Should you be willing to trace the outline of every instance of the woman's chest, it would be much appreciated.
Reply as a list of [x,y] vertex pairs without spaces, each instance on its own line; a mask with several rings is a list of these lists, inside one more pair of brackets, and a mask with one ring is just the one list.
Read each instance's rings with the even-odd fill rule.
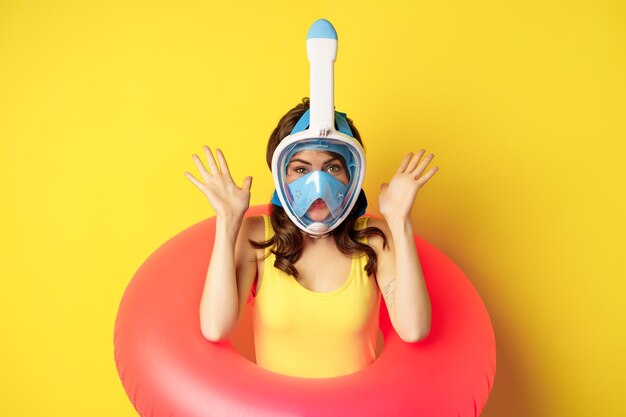
[[[257,326],[263,326],[265,330],[285,334],[301,331],[318,335],[342,335],[369,334],[377,317],[380,300],[380,296],[373,277],[367,277],[363,274],[345,272],[344,282],[335,281],[332,289],[319,286],[313,289],[330,291],[313,291],[289,275],[273,269],[272,273],[266,273],[258,296],[255,300],[255,321]],[[326,282],[312,273],[316,282]],[[327,274],[332,274],[332,268]],[[265,267],[270,268],[269,262]]]
[[[342,287],[350,278],[352,271],[353,261],[351,256],[339,254],[329,254],[312,253],[308,254],[303,254],[294,265],[299,274],[295,279],[298,284],[307,290],[319,293],[327,293],[332,292]],[[263,284],[264,270],[266,266],[264,260],[258,260],[257,265],[258,276],[257,278],[256,293],[258,294]]]
[[[291,277],[304,289],[312,292],[321,293],[328,293],[333,292],[341,288],[349,281],[350,277],[354,272],[352,256],[338,254],[315,252],[304,253],[301,257],[294,265],[298,272],[298,277]],[[263,259],[259,259],[263,256],[262,250],[257,256],[257,269],[258,273],[255,293],[258,293],[262,287],[263,279],[266,265]]]
[[309,253],[302,256],[294,265],[298,271],[298,277],[294,280],[307,290],[318,293],[329,293],[337,290],[343,287],[350,278],[352,272],[353,262],[352,257],[341,254],[321,253]]

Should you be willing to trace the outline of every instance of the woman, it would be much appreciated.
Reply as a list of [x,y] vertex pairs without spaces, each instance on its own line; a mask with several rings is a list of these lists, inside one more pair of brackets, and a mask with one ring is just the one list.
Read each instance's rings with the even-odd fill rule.
[[[185,172],[186,177],[203,192],[216,212],[216,237],[200,305],[201,331],[208,340],[219,341],[226,339],[239,320],[257,276],[254,302],[254,331],[257,365],[279,373],[305,377],[330,377],[356,372],[374,361],[380,297],[382,293],[393,326],[401,339],[409,343],[425,339],[430,329],[430,301],[415,248],[410,214],[417,191],[435,174],[437,166],[421,176],[434,154],[419,162],[425,151],[406,155],[389,184],[381,184],[379,209],[385,220],[361,217],[367,204],[363,192],[347,217],[324,238],[307,234],[297,227],[276,198],[272,202],[271,215],[243,217],[249,206],[252,177],[246,177],[241,188],[233,182],[223,152],[217,149],[217,163],[209,148],[204,146],[209,171],[194,153],[193,158],[205,183]],[[319,150],[304,150],[294,153],[286,165],[286,187],[308,174],[318,173],[340,188],[351,180],[345,154]],[[269,140],[266,157],[270,169],[274,151],[309,107],[308,97],[282,117]],[[318,199],[306,207],[306,218],[315,223],[331,217],[332,207],[328,206],[329,199]],[[356,140],[362,144],[360,137],[351,120],[347,120]]]

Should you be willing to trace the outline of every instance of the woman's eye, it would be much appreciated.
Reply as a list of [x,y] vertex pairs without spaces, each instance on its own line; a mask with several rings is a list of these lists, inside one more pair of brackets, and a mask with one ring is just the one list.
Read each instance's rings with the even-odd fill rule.
[[295,168],[294,171],[299,174],[302,174],[306,173],[306,169],[302,167],[297,167],[299,168]]
[[327,168],[327,170],[330,172],[336,172],[340,171],[340,167],[337,165],[332,165]]

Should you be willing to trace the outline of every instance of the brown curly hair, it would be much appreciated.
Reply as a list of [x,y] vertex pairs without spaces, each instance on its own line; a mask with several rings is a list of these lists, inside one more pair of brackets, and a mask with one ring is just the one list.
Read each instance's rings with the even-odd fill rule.
[[[254,247],[260,249],[271,247],[270,252],[277,256],[274,266],[288,274],[298,277],[298,272],[294,265],[301,256],[304,238],[300,230],[290,219],[282,207],[271,205],[270,218],[275,234],[267,241],[259,242],[249,239],[250,244]],[[370,245],[356,241],[374,234],[383,238],[383,248],[387,247],[387,240],[381,229],[376,227],[369,227],[359,230],[355,230],[355,225],[364,204],[359,200],[347,217],[331,234],[339,250],[346,255],[364,252],[368,260],[364,269],[368,275],[375,274],[377,266],[377,256],[374,250]],[[266,158],[270,171],[273,155],[280,142],[289,135],[297,122],[310,106],[310,101],[308,97],[304,97],[302,101],[284,115],[270,136],[267,147]],[[360,134],[349,117],[347,119],[348,124],[356,140],[363,146]],[[269,254],[260,259],[265,259]]]

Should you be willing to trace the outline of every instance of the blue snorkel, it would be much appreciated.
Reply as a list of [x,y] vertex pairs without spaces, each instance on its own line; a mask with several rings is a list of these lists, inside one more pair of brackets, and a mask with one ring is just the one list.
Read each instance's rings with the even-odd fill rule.
[[[312,237],[325,237],[347,217],[354,206],[358,204],[360,216],[364,214],[368,203],[361,187],[365,172],[365,156],[362,146],[354,137],[347,121],[346,114],[334,110],[333,67],[337,52],[337,34],[331,23],[324,19],[319,19],[312,25],[307,34],[307,53],[310,63],[310,107],[300,118],[289,135],[282,140],[273,155],[272,168],[276,189],[272,198],[272,204],[282,207],[296,225]],[[336,153],[343,157],[350,176],[350,182],[346,186],[324,172],[308,179],[308,192],[314,197],[321,197],[327,203],[332,215],[331,221],[313,221],[303,213],[312,201],[297,201],[304,189],[301,184],[292,184],[286,187],[287,180],[285,170],[286,164],[292,156],[303,150],[316,150]],[[333,192],[337,201],[331,201]]]

